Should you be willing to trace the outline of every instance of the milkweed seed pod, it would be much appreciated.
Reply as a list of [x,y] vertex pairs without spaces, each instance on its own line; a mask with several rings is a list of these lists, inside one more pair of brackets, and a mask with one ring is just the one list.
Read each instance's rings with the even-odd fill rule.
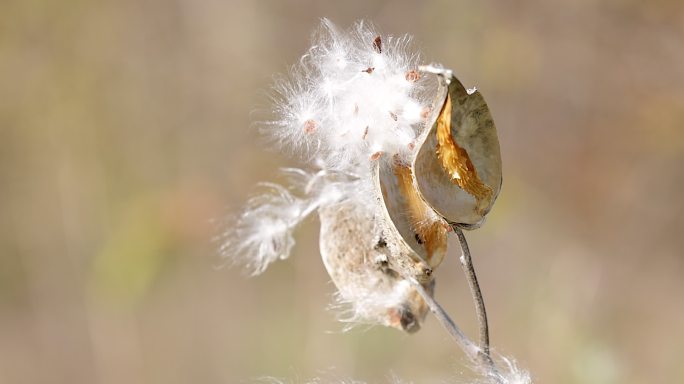
[[502,170],[500,149],[495,125],[488,106],[480,92],[474,89],[468,91],[450,71],[426,66],[424,69],[437,74],[441,85],[438,100],[441,107],[435,110],[430,120],[433,124],[418,139],[419,150],[413,161],[415,184],[421,196],[433,210],[451,224],[456,224],[468,228],[476,228],[481,225],[499,193],[502,181]]
[[323,262],[338,291],[337,297],[350,311],[346,319],[355,322],[385,325],[411,332],[419,328],[427,310],[426,304],[410,283],[415,279],[432,294],[434,285],[434,271],[445,257],[450,224],[477,226],[490,208],[498,191],[501,177],[498,144],[489,112],[479,93],[471,94],[446,70],[433,70],[437,77],[418,71],[419,56],[409,51],[409,37],[382,37],[367,24],[359,23],[347,31],[340,30],[327,20],[323,20],[323,26],[315,36],[313,45],[293,69],[291,79],[277,81],[273,98],[275,117],[260,124],[260,130],[273,141],[277,149],[297,155],[308,169],[285,169],[289,187],[266,183],[267,192],[250,200],[246,210],[233,221],[232,227],[224,237],[221,252],[232,261],[245,265],[252,274],[260,274],[272,261],[287,258],[295,243],[293,232],[304,219],[317,211],[321,221],[320,248]]
[[391,246],[390,266],[403,276],[413,278],[421,282],[428,282],[432,277],[433,271],[437,268],[443,259],[447,249],[447,234],[449,230],[447,223],[432,210],[420,197],[414,186],[412,172],[409,166],[398,159],[391,163],[379,165],[376,173],[377,181],[375,186],[380,202],[380,217],[377,219]]
[[[352,323],[364,323],[379,324],[392,327],[411,333],[419,330],[429,308],[413,286],[390,266],[391,255],[390,246],[381,226],[373,214],[363,210],[357,205],[345,202],[318,209],[321,224],[320,251],[325,267],[338,290],[337,300],[348,308],[340,319]],[[434,280],[430,280],[424,284],[429,293],[433,292]]]

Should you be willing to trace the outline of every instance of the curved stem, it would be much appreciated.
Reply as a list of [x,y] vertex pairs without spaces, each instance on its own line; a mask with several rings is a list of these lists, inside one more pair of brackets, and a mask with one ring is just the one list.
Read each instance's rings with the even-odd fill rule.
[[430,310],[445,329],[465,353],[472,362],[477,362],[477,358],[480,352],[480,348],[468,338],[454,322],[440,305],[424,288],[421,284],[414,279],[409,279],[416,290],[427,304]]
[[462,255],[460,258],[461,265],[464,271],[475,305],[479,328],[479,351],[480,357],[486,365],[494,369],[494,364],[490,354],[489,333],[487,315],[483,297],[479,285],[466,239],[461,228],[454,224],[453,229],[457,236],[462,250]]
[[424,288],[417,280],[410,278],[409,280],[419,294],[424,300],[433,314],[444,328],[472,362],[487,376],[491,378],[498,384],[504,384],[493,361],[489,354],[484,354],[481,348],[471,341],[455,323],[441,306]]
[[487,316],[484,302],[472,261],[468,245],[462,230],[459,227],[455,226],[453,228],[459,240],[462,251],[462,255],[460,258],[460,262],[466,276],[476,309],[479,327],[479,339],[480,347],[485,354],[489,354],[489,336]]

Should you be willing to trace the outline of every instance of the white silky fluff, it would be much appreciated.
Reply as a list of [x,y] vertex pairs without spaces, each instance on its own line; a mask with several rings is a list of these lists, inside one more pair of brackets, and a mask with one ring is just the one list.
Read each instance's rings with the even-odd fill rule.
[[291,78],[277,81],[274,99],[276,118],[261,125],[261,132],[274,140],[284,149],[301,156],[306,160],[314,158],[322,160],[325,168],[343,171],[348,171],[369,162],[371,155],[382,153],[382,159],[390,159],[396,154],[406,157],[410,152],[420,126],[421,114],[428,103],[422,100],[423,82],[406,75],[411,71],[418,69],[418,54],[408,52],[410,37],[404,36],[399,38],[382,36],[379,44],[374,43],[379,34],[368,24],[360,22],[348,31],[341,31],[328,20],[324,18],[320,31],[315,35],[313,45],[291,72]]
[[337,320],[345,324],[344,330],[348,331],[358,326],[364,325],[373,326],[379,324],[383,324],[384,318],[387,308],[391,308],[399,306],[405,298],[406,293],[412,288],[410,284],[407,280],[399,281],[392,291],[382,291],[372,290],[375,286],[373,277],[369,276],[367,281],[343,287],[338,287],[338,291],[335,296],[335,303],[329,307],[338,311]]
[[276,260],[288,257],[295,243],[293,232],[296,227],[315,206],[313,201],[296,197],[283,186],[270,183],[262,183],[261,186],[269,190],[250,199],[244,210],[239,216],[229,219],[230,231],[225,234],[219,250],[221,254],[234,264],[242,264],[251,275],[258,275],[265,271],[268,265]]
[[340,30],[327,19],[323,19],[321,28],[314,36],[313,45],[292,70],[289,78],[282,78],[276,81],[272,103],[273,118],[257,124],[261,133],[272,140],[277,150],[293,155],[306,162],[306,169],[317,169],[313,173],[303,170],[288,170],[290,187],[265,183],[266,192],[250,199],[242,213],[229,221],[231,228],[223,237],[220,253],[232,263],[243,265],[251,275],[260,274],[274,261],[288,257],[295,243],[293,232],[302,221],[321,206],[347,200],[371,209],[375,209],[371,170],[374,162],[381,161],[407,160],[415,148],[415,139],[423,127],[421,115],[429,103],[424,81],[408,75],[418,68],[418,55],[409,51],[410,37],[382,36],[379,44],[375,41],[380,35],[368,23],[360,22],[348,30]]
[[290,183],[289,188],[273,183],[260,183],[259,185],[264,191],[249,199],[241,214],[227,218],[227,225],[231,228],[221,236],[219,253],[231,263],[241,265],[247,273],[253,276],[263,273],[273,261],[288,258],[295,243],[293,232],[301,222],[322,206],[344,200],[353,191],[361,191],[364,187],[358,178],[350,179],[344,175],[331,175],[329,171],[308,172],[294,167],[280,170]]

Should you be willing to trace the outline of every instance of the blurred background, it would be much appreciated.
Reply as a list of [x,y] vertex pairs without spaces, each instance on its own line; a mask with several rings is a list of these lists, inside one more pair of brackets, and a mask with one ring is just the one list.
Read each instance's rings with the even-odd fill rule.
[[[312,218],[300,231],[292,259],[275,264],[260,278],[246,279],[236,269],[217,269],[213,220],[239,209],[258,181],[277,180],[276,168],[297,163],[262,149],[251,125],[251,112],[263,103],[274,73],[283,73],[305,52],[322,16],[345,28],[361,17],[372,21],[387,35],[413,34],[425,57],[453,68],[466,86],[476,86],[486,96],[498,126],[504,160],[504,189],[484,228],[468,234],[488,308],[493,346],[531,371],[537,383],[684,383],[684,198],[684,3],[677,1],[346,1],[161,0],[77,1],[4,0],[0,11],[0,383],[237,383],[268,375],[300,382],[319,375],[385,383],[391,374],[420,384],[469,375],[464,357],[433,318],[415,336],[377,327],[346,332],[327,308],[334,290],[317,253],[318,223]],[[473,307],[457,261],[457,244],[452,242],[452,255],[438,272],[437,297],[462,327],[474,336],[476,329]]]

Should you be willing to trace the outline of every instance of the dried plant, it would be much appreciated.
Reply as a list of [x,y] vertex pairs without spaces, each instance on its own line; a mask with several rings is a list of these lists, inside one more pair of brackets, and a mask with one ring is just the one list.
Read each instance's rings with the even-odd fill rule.
[[[529,375],[502,357],[497,364],[490,353],[486,311],[463,230],[479,227],[492,207],[501,187],[501,162],[495,126],[483,97],[477,90],[466,90],[450,71],[434,65],[420,66],[420,57],[411,51],[410,37],[382,37],[371,25],[361,22],[346,32],[324,19],[313,45],[292,70],[290,78],[279,80],[275,86],[274,117],[259,124],[260,130],[278,149],[295,155],[306,164],[304,169],[283,169],[290,185],[262,184],[266,191],[250,200],[222,239],[221,252],[230,262],[243,265],[252,276],[262,273],[272,261],[288,258],[295,242],[292,231],[309,215],[318,213],[321,224],[320,251],[325,266],[338,291],[338,301],[344,308],[341,319],[349,324],[378,324],[416,333],[429,310],[435,314],[482,375],[484,382],[507,383],[528,383]],[[480,328],[479,343],[470,342],[434,299],[434,270],[439,267],[447,252],[447,235],[453,232],[458,236],[462,250],[461,260],[475,303]]]

